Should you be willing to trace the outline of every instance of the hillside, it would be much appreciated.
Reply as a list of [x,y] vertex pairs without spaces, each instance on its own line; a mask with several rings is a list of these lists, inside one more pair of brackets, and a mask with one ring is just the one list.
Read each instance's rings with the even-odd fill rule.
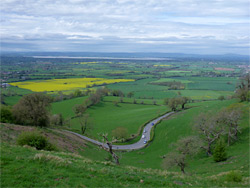
[[110,162],[93,161],[77,154],[65,152],[54,152],[40,151],[27,147],[23,147],[1,143],[1,169],[2,175],[1,186],[4,187],[83,187],[164,187],[205,187],[218,186],[229,187],[248,186],[248,178],[244,178],[241,183],[227,182],[226,179],[226,173],[205,177],[199,175],[187,176],[180,173],[164,171],[163,170],[145,169],[128,166],[116,166]]
[[[208,157],[202,153],[188,160],[187,174],[183,175],[177,167],[171,168],[164,170],[162,167],[163,156],[173,150],[171,144],[175,142],[181,137],[194,134],[192,127],[194,116],[202,112],[208,112],[213,110],[214,115],[221,109],[237,102],[236,100],[228,100],[220,102],[216,101],[189,104],[189,109],[179,112],[158,124],[154,131],[154,140],[145,148],[141,150],[128,152],[117,152],[121,160],[121,165],[117,166],[109,160],[108,153],[97,147],[61,130],[39,129],[33,127],[8,124],[1,124],[1,155],[2,187],[51,187],[55,186],[60,187],[165,187],[249,187],[249,128],[248,124],[249,120],[249,103],[243,103],[243,108],[244,113],[240,122],[241,130],[239,140],[227,148],[228,158],[226,161],[217,163],[213,161],[213,157]],[[17,136],[23,131],[33,131],[36,129],[48,138],[57,147],[57,151],[40,151],[33,148],[17,146],[16,141]],[[232,170],[243,178],[240,182],[236,182],[228,177]]]

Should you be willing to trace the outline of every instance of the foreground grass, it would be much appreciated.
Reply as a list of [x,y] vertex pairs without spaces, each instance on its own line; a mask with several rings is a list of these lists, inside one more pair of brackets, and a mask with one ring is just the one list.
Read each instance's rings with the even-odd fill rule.
[[204,187],[219,186],[232,187],[247,186],[247,181],[246,177],[241,183],[227,182],[225,180],[225,176],[211,177],[207,178],[199,176],[187,176],[177,173],[173,173],[161,170],[143,169],[126,166],[116,166],[110,162],[93,161],[76,154],[61,152],[56,152],[38,151],[32,148],[9,145],[5,143],[1,143],[1,187],[188,187],[192,186],[197,187]]

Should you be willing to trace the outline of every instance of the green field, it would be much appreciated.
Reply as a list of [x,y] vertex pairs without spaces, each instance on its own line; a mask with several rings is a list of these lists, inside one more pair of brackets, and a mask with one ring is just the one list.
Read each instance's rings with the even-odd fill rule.
[[61,113],[64,118],[67,119],[65,118],[70,118],[76,115],[74,114],[73,110],[73,108],[76,104],[80,104],[84,102],[84,100],[88,97],[79,97],[77,98],[71,99],[53,103],[52,106],[52,112],[53,114],[57,114]]
[[[105,99],[105,101],[98,104],[87,109],[86,113],[90,115],[90,117],[93,121],[94,128],[91,132],[87,132],[88,135],[97,139],[100,139],[97,133],[108,133],[111,138],[112,129],[113,131],[117,127],[121,126],[127,128],[129,135],[137,134],[140,129],[140,127],[144,125],[147,121],[151,120],[169,110],[166,106],[160,105],[152,105],[152,102],[150,105],[144,104],[137,104],[127,103],[119,103],[117,107],[111,102],[104,102],[115,97],[107,98],[109,99]],[[86,97],[83,97],[64,101],[55,103],[52,106],[52,112],[55,114],[62,113],[64,118],[75,117],[74,113],[72,109],[75,104],[81,104]],[[81,128],[79,118],[75,118],[71,120],[71,124],[70,128],[81,131]]]
[[168,82],[172,82],[176,81],[177,83],[177,81],[182,83],[185,84],[190,83],[194,83],[191,81],[183,79],[182,81],[182,79],[178,79],[177,77],[177,79],[173,78],[162,78],[156,81],[151,82],[151,83],[155,83]]
[[188,89],[194,89],[209,90],[226,91],[234,91],[238,81],[236,78],[189,78],[188,80],[192,81],[194,83],[188,83],[187,86]]
[[134,92],[134,96],[135,98],[144,97],[149,98],[153,97],[155,99],[160,99],[168,97],[174,97],[175,95],[172,91],[168,91],[168,88],[164,86],[153,85],[149,83],[157,80],[155,79],[141,79],[143,80],[139,80],[132,83],[121,83],[110,85],[107,87],[114,90],[120,90],[124,92],[124,93],[133,92]]
[[190,97],[191,99],[196,100],[214,100],[218,99],[219,96],[223,96],[227,97],[228,96],[232,96],[233,94],[233,92],[229,91],[220,91],[204,90],[181,90],[177,91],[175,90],[175,92],[177,96],[178,92],[180,92],[182,96]]

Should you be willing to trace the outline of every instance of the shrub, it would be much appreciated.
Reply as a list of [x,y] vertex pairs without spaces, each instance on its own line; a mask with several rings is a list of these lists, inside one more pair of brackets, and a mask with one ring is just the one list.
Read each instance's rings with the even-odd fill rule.
[[242,177],[240,173],[241,172],[235,171],[231,171],[226,175],[226,179],[227,181],[236,182],[241,182],[242,181]]
[[56,150],[56,147],[49,142],[46,137],[45,137],[38,132],[24,132],[19,135],[17,140],[17,144],[23,146],[23,145],[27,145],[33,147],[34,147],[39,150],[47,150],[49,151]]
[[220,96],[219,95],[218,100],[222,100],[220,101],[225,100],[225,97],[224,96]]
[[0,119],[1,117],[0,121],[4,123],[11,123],[13,122],[13,118],[11,110],[11,108],[3,105],[1,105],[0,115],[1,115]]
[[60,114],[55,114],[50,116],[50,125],[59,126],[57,125],[61,126],[65,123],[64,122],[61,112]]
[[113,101],[114,106],[118,106],[118,101]]
[[226,149],[226,145],[224,139],[219,139],[216,144],[214,149],[213,156],[215,162],[225,161],[227,158]]
[[133,101],[133,104],[137,104],[137,102],[135,98]]

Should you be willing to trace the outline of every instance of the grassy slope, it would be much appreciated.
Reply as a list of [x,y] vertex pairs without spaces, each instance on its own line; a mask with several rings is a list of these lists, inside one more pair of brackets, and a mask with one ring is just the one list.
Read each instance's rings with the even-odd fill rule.
[[[228,148],[228,154],[229,158],[226,162],[218,163],[213,162],[213,159],[201,154],[189,162],[187,172],[194,174],[191,176],[184,176],[179,173],[179,169],[175,168],[168,170],[177,171],[171,173],[156,169],[148,169],[151,168],[161,168],[161,156],[173,150],[169,145],[183,136],[192,134],[191,124],[193,117],[202,111],[214,110],[215,111],[225,106],[229,105],[236,101],[228,101],[218,102],[213,102],[193,103],[188,105],[193,106],[201,105],[199,107],[193,108],[172,116],[170,119],[162,121],[155,130],[155,138],[148,148],[137,151],[125,153],[117,153],[121,158],[121,166],[117,167],[103,160],[107,153],[90,144],[86,144],[87,147],[78,152],[81,156],[75,154],[64,152],[54,152],[38,151],[31,148],[26,148],[13,145],[13,141],[11,145],[2,140],[1,149],[1,179],[2,187],[51,187],[55,186],[64,187],[96,187],[100,186],[113,187],[173,187],[188,187],[192,186],[197,187],[210,187],[214,186],[221,187],[249,187],[249,138],[248,115],[249,114],[245,113],[241,122],[242,132],[239,141]],[[243,176],[243,182],[239,183],[227,182],[224,175],[231,170],[239,170]],[[38,154],[47,160],[40,160],[34,158]],[[66,143],[73,141],[67,138],[63,140]],[[87,160],[84,156],[98,161]],[[247,104],[245,104],[244,110],[247,111]],[[131,165],[136,167],[130,167],[125,165]],[[143,179],[143,183],[139,182]],[[143,167],[142,169],[137,167]]]
[[[194,133],[192,126],[194,121],[193,120],[200,112],[204,112],[211,111],[214,113],[220,109],[224,107],[229,105],[236,101],[225,101],[221,102],[215,101],[217,102],[206,102],[200,103],[200,107],[193,108],[177,114],[172,116],[170,119],[162,121],[155,130],[155,135],[153,142],[146,148],[139,151],[128,152],[123,155],[122,161],[123,163],[139,167],[161,168],[162,160],[161,156],[165,155],[172,150],[171,144],[176,142],[179,139],[186,136],[193,135]],[[248,124],[249,118],[247,112],[248,107],[245,103],[245,113],[241,122],[242,132],[239,141],[234,144],[228,148],[228,153],[229,159],[225,164],[221,163],[215,163],[211,157],[209,158],[204,155],[199,156],[194,160],[190,160],[190,164],[186,171],[193,173],[205,174],[209,175],[229,170],[241,168],[245,175],[248,174],[249,166],[249,129]],[[208,166],[212,166],[212,169],[207,169]],[[180,170],[176,168],[170,170]],[[196,103],[191,105],[197,105]]]
[[[100,103],[87,109],[86,113],[90,114],[90,117],[93,119],[94,127],[93,131],[88,133],[92,136],[98,138],[98,133],[109,133],[110,136],[112,131],[117,127],[121,126],[127,128],[129,134],[136,134],[141,126],[148,121],[154,118],[167,111],[169,109],[165,106],[147,105],[135,104],[119,103],[117,107],[111,102],[100,102]],[[79,119],[73,119],[71,123],[71,128],[80,130]]]
[[[139,129],[143,124],[152,119],[169,110],[166,106],[153,105],[131,104],[132,99],[128,99],[124,98],[124,102],[131,102],[129,103],[120,103],[116,107],[111,101],[120,99],[117,97],[105,97],[104,102],[100,102],[100,103],[87,109],[86,113],[89,114],[91,119],[93,120],[94,128],[91,132],[87,132],[88,135],[92,137],[98,138],[98,133],[108,133],[111,135],[112,130],[120,126],[127,127],[129,135],[138,133]],[[58,102],[52,104],[52,113],[55,114],[61,113],[66,120],[66,118],[75,117],[74,113],[72,109],[76,104],[80,104],[88,97],[82,97]],[[79,121],[79,118],[75,118],[71,120],[71,129],[80,131],[81,129]],[[145,103],[152,104],[152,100],[145,100]],[[160,100],[156,103],[163,103]]]
[[225,186],[226,187],[247,186],[247,179],[240,183],[224,182],[225,176],[220,176],[213,178],[207,178],[195,175],[193,176],[184,176],[179,173],[171,173],[166,171],[147,169],[143,169],[126,166],[116,166],[109,162],[92,161],[76,154],[61,152],[56,152],[38,151],[32,148],[28,148],[11,145],[4,143],[1,146],[1,187],[184,187],[188,187],[192,186],[197,187]]
[[75,116],[75,115],[72,109],[76,104],[80,104],[83,103],[84,100],[88,98],[86,97],[77,97],[79,98],[75,98],[68,100],[52,103],[52,112],[53,114],[57,114],[61,113],[64,118],[67,118]]

